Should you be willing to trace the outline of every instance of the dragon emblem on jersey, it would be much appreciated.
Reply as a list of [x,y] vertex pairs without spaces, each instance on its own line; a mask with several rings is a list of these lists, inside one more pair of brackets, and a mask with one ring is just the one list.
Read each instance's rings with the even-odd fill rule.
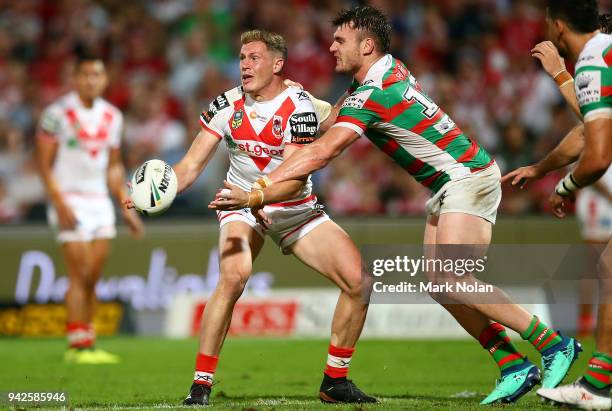
[[235,129],[239,128],[242,124],[244,113],[245,112],[241,109],[234,113],[231,123],[231,129]]
[[279,139],[283,137],[282,128],[282,124],[283,120],[281,116],[275,115],[273,117],[272,127],[272,131],[274,136]]

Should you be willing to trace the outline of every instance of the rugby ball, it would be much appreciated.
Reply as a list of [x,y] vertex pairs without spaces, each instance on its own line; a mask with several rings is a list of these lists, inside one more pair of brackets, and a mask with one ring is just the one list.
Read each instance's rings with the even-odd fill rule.
[[169,208],[176,196],[177,190],[177,178],[175,173],[171,166],[162,160],[154,159],[144,162],[135,172],[131,180],[130,197],[137,211],[145,215],[156,215],[161,213]]

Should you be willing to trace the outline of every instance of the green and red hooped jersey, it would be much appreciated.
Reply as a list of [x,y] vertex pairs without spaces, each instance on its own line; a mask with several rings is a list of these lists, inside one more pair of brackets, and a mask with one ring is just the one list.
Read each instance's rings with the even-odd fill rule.
[[467,137],[448,115],[443,112],[424,92],[402,62],[387,54],[371,67],[361,85],[355,81],[349,90],[350,95],[345,100],[333,127],[347,127],[365,136],[422,184],[436,193],[446,182],[463,178],[471,173],[484,169],[493,163],[492,157],[474,141]]
[[599,33],[587,42],[577,61],[575,73],[575,89],[578,102],[585,122],[591,121],[598,118],[612,118],[612,36],[607,34]]

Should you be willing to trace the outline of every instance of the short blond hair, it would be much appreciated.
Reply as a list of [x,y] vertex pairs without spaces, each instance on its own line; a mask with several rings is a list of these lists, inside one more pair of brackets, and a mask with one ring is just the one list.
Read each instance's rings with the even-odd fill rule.
[[251,30],[241,34],[240,40],[242,45],[253,42],[260,41],[264,43],[268,50],[275,52],[281,55],[284,60],[287,60],[287,47],[286,40],[280,34],[263,30]]

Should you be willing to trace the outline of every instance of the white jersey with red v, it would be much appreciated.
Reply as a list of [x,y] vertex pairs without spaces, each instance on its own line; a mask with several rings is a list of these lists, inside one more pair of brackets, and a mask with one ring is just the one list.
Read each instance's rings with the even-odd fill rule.
[[[305,145],[315,140],[318,130],[318,121],[313,104],[306,93],[299,88],[289,87],[271,100],[259,102],[242,92],[242,87],[237,87],[218,96],[200,116],[200,123],[205,130],[225,141],[230,155],[230,168],[227,174],[227,180],[245,190],[249,191],[255,181],[277,167],[283,160],[286,145]],[[311,183],[309,178],[301,194],[295,199],[301,199],[311,195]]]
[[108,192],[106,181],[106,173],[111,149],[120,147],[121,132],[123,119],[121,113],[118,109],[102,98],[95,99],[91,107],[85,107],[75,91],[60,98],[54,102],[43,111],[37,137],[56,142],[58,146],[53,172],[63,193],[74,193],[99,196],[106,196]]

